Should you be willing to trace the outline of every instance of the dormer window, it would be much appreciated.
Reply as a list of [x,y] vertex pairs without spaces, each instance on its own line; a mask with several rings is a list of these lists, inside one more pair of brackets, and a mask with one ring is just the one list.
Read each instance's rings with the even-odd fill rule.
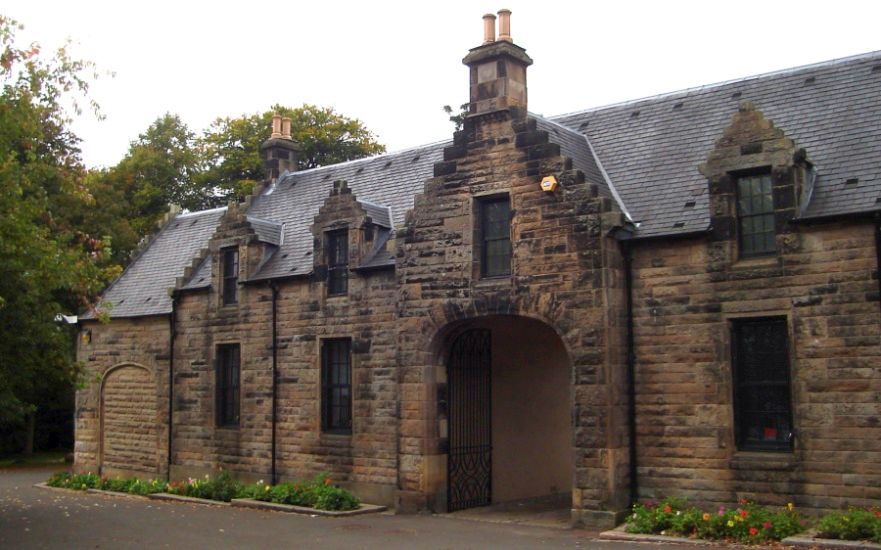
[[223,275],[222,282],[222,301],[223,305],[232,305],[237,304],[238,299],[237,292],[237,284],[239,268],[239,257],[237,247],[222,249],[222,271]]
[[343,295],[347,293],[348,270],[348,230],[340,230],[327,233],[327,291],[328,295]]
[[771,176],[768,172],[758,174],[742,176],[737,179],[737,212],[739,248],[741,257],[750,257],[774,254],[776,250],[776,237],[774,207]]

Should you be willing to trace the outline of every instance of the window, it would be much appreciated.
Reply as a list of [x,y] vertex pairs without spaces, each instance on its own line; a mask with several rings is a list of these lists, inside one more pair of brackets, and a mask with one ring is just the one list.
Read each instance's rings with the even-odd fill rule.
[[223,305],[237,304],[237,283],[239,267],[238,252],[238,248],[227,248],[223,250],[222,260],[223,264],[222,269],[223,274],[222,289],[222,299]]
[[345,230],[331,232],[327,234],[327,262],[328,266],[327,277],[327,291],[329,295],[339,295],[347,293],[348,268],[348,232]]
[[741,256],[745,257],[772,254],[776,251],[774,206],[773,202],[771,178],[769,173],[739,177],[737,181],[737,208],[739,241]]
[[339,433],[351,433],[352,425],[351,376],[350,339],[323,340],[322,351],[322,403],[322,428],[324,432]]
[[787,451],[792,449],[792,423],[786,318],[766,318],[734,321],[733,330],[733,356],[735,388],[734,396],[737,446],[742,450],[776,450]]
[[216,400],[217,426],[237,426],[239,422],[240,368],[240,346],[236,344],[226,344],[218,346],[217,351],[216,374],[216,387],[217,395]]
[[481,201],[479,212],[480,221],[481,273],[483,277],[492,277],[510,275],[511,271],[510,211],[509,198],[506,196]]

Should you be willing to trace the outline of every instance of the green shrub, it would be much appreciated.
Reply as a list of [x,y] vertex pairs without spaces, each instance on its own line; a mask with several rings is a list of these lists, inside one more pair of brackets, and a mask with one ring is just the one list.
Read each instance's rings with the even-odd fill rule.
[[845,512],[839,512],[828,514],[821,518],[817,525],[818,537],[846,540],[870,540],[881,543],[881,512],[877,509],[867,509],[854,507]]
[[234,498],[247,498],[332,511],[352,510],[358,508],[360,501],[348,491],[333,485],[327,474],[320,474],[308,482],[284,483],[272,486],[261,481],[255,484],[245,485],[233,479],[228,472],[221,472],[215,477],[208,476],[167,483],[159,480],[122,479],[118,478],[111,479],[103,478],[91,473],[73,475],[66,472],[51,475],[46,483],[51,486],[83,490],[91,488],[142,495],[164,492],[185,496],[228,502]]
[[655,534],[693,537],[711,540],[722,539],[735,540],[746,543],[760,543],[780,540],[803,530],[805,524],[791,504],[781,511],[774,512],[767,508],[744,500],[738,508],[730,510],[722,506],[714,514],[689,505],[686,500],[669,498],[658,504],[650,502],[636,504],[627,522],[626,530],[632,533]]

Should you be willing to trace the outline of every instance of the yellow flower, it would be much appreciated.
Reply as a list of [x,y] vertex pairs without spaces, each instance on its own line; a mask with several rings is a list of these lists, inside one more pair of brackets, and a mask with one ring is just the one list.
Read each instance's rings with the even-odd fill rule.
[[270,491],[270,486],[268,485],[265,486],[265,490],[266,492]]
[[703,521],[709,521],[710,519],[710,514],[708,513],[704,513],[703,516]]
[[729,527],[734,527],[734,521],[730,520],[728,520],[727,525]]
[[787,505],[787,507],[791,512],[794,508],[794,506],[792,502],[789,502]]

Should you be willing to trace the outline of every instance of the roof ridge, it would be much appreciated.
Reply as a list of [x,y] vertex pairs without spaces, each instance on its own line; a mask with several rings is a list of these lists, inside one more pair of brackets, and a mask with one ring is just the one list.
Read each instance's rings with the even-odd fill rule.
[[812,63],[726,80],[657,94],[589,108],[553,115],[553,119],[559,119],[575,115],[583,114],[655,100],[682,95],[689,95],[696,92],[717,88],[732,84],[771,77],[797,73],[803,71],[846,64],[874,58],[881,57],[881,50],[874,51]]
[[451,138],[432,142],[395,151],[383,153],[378,155],[360,158],[333,164],[291,172],[288,172],[284,179],[290,177],[308,173],[310,174],[319,172],[323,170],[328,170],[353,165],[358,163],[380,159],[391,156],[399,155],[451,142]]
[[227,206],[223,206],[219,207],[216,207],[208,209],[200,210],[189,212],[181,213],[177,215],[177,218],[191,217],[201,215],[208,213],[214,212],[228,208]]

